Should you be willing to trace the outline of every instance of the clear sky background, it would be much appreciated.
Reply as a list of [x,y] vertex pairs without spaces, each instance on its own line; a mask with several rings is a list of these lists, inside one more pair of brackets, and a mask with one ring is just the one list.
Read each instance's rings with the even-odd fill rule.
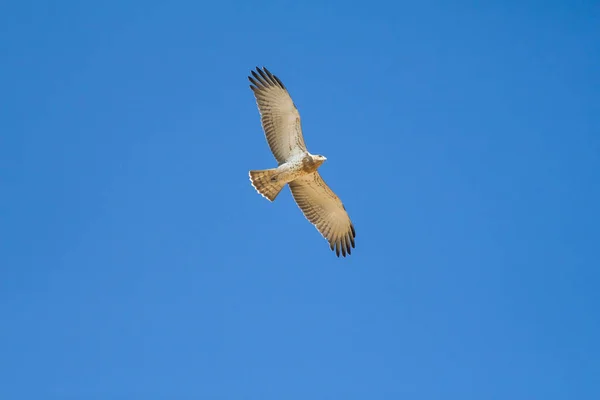
[[[1,399],[512,399],[600,399],[600,5],[591,1],[406,2],[321,2],[309,0],[281,2],[130,2],[3,2],[0,8],[0,388]],[[328,157],[320,172],[345,203],[357,229],[356,248],[350,258],[337,258],[295,205],[287,188],[272,205],[256,193],[248,181],[248,170],[275,167],[260,125],[258,111],[246,78],[251,68],[264,65],[282,79],[299,107],[309,151]]]

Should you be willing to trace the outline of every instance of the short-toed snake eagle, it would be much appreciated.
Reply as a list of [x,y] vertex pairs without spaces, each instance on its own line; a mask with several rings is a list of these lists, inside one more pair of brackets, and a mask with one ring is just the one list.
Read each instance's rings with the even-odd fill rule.
[[295,201],[305,216],[317,229],[329,243],[331,250],[335,251],[337,256],[351,254],[351,249],[355,247],[355,229],[340,199],[324,182],[317,170],[326,159],[325,156],[309,154],[304,141],[299,113],[283,83],[265,68],[258,68],[250,73],[253,75],[248,77],[251,83],[250,87],[254,93],[261,117],[262,126],[269,146],[278,163],[278,168],[263,170],[252,170],[249,174],[252,185],[261,195],[273,202],[284,186],[288,184]]

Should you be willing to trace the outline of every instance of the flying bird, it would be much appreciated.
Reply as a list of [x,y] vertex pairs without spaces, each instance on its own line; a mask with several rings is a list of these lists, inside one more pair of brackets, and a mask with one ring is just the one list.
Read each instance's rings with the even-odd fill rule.
[[248,78],[258,106],[262,125],[268,144],[278,164],[277,168],[262,170],[251,170],[249,174],[251,183],[258,193],[273,202],[285,185],[289,185],[294,200],[305,216],[329,243],[331,249],[338,256],[351,255],[351,249],[355,247],[355,229],[341,200],[326,184],[317,170],[325,161],[327,157],[312,154],[308,151],[304,141],[299,113],[289,93],[281,80],[266,69],[257,67]]

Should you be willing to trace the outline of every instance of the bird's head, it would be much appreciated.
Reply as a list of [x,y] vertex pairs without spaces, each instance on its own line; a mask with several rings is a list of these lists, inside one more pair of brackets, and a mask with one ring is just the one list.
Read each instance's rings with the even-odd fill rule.
[[324,164],[323,163],[327,158],[321,155],[316,155],[312,157],[318,165]]

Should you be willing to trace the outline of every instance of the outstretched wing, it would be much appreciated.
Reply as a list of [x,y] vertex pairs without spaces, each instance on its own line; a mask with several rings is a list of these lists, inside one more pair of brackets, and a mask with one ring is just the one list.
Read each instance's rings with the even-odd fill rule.
[[251,83],[250,88],[253,90],[261,117],[262,126],[271,150],[279,164],[285,163],[292,156],[306,151],[301,126],[300,115],[283,83],[265,68],[261,70],[257,66],[256,71],[251,71],[252,76],[247,77]]
[[317,171],[311,174],[303,176],[289,183],[290,188],[295,201],[305,216],[319,231],[329,242],[331,250],[335,250],[337,257],[341,253],[344,257],[351,254],[351,248],[355,248],[355,229],[340,199],[327,185]]

